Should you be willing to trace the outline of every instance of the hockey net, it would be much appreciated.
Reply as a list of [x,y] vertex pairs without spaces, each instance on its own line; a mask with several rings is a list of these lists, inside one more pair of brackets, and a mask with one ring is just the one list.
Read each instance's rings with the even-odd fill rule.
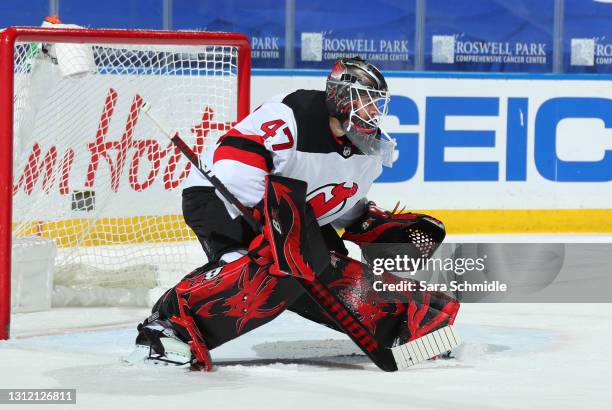
[[[52,306],[93,306],[150,305],[162,290],[205,261],[203,253],[181,215],[181,184],[191,170],[190,165],[170,142],[138,109],[144,102],[197,153],[206,149],[238,120],[248,113],[250,62],[248,41],[243,35],[216,33],[107,30],[11,28],[3,31],[0,61],[2,80],[2,182],[3,222],[0,240],[3,268],[0,272],[0,292],[12,294],[12,311],[38,309],[27,298],[45,298],[28,288],[43,286],[47,279]],[[9,333],[5,305],[0,324]]]

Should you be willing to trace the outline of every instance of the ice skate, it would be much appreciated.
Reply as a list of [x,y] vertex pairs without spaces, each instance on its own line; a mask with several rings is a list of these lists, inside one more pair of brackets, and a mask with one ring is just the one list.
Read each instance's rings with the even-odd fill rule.
[[185,367],[190,367],[194,360],[191,350],[189,345],[180,339],[169,321],[157,319],[150,322],[147,320],[138,326],[138,333],[135,349],[126,359],[127,363],[133,365],[137,364],[170,366]]

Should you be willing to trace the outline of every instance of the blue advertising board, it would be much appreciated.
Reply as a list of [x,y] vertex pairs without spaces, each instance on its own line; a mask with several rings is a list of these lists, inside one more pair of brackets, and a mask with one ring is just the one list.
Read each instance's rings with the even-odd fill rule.
[[163,3],[158,0],[117,0],[89,1],[85,2],[81,0],[60,0],[59,4],[59,15],[62,21],[66,23],[75,24],[91,28],[113,28],[130,29],[134,28],[143,29],[163,29]]
[[514,72],[552,72],[553,30],[554,0],[452,0],[428,0],[427,4],[426,19],[426,69],[442,71],[491,71]]
[[[612,73],[612,0],[472,0],[428,0],[423,2],[424,17],[422,25],[425,71],[517,72],[552,72],[555,28],[555,8],[562,4],[563,24],[557,32],[562,43],[563,71],[570,73]],[[172,0],[170,14],[164,16],[164,0],[111,0],[84,2],[80,0],[58,0],[54,3],[47,0],[3,0],[0,27],[15,25],[39,26],[54,4],[62,21],[93,28],[157,29],[169,26],[175,30],[199,30],[241,32],[250,38],[252,50],[252,67],[257,68],[284,68],[285,60],[287,19],[286,0],[228,0],[221,2],[197,0]],[[293,68],[328,69],[337,58],[360,55],[385,70],[411,70],[415,68],[417,0],[309,0],[295,0]]]
[[284,66],[285,35],[285,1],[271,0],[260,0],[256,1],[242,0],[231,0],[220,2],[204,2],[196,0],[173,0],[173,28],[181,30],[198,30],[240,32],[248,36],[251,42],[252,52],[252,66],[256,68],[278,68]]
[[405,70],[414,68],[415,0],[400,1],[382,0],[355,0],[350,2],[322,0],[296,1],[296,50],[296,68],[329,68],[336,59],[358,55],[385,69],[396,70]]
[[565,0],[565,12],[563,44],[564,48],[564,67],[566,72],[603,73],[612,73],[612,2],[608,1],[584,0]]
[[22,0],[3,0],[1,4],[0,19],[0,28],[11,26],[37,26],[41,24],[44,18],[48,15],[49,5],[49,0],[32,0],[25,2]]

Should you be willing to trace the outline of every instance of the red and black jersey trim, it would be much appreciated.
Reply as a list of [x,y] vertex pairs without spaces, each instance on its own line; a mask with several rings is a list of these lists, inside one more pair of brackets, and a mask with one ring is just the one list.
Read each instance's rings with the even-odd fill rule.
[[260,169],[268,173],[273,169],[273,162],[271,154],[265,147],[261,136],[235,135],[225,135],[221,140],[220,144],[216,147],[213,158],[213,164],[220,160],[232,160],[246,164]]
[[297,151],[311,153],[331,153],[336,152],[347,158],[353,155],[364,155],[361,151],[349,141],[346,136],[336,137],[330,129],[329,122],[329,112],[326,103],[326,96],[325,91],[309,90],[303,90],[301,89],[286,95],[282,102],[290,108],[293,112],[296,123],[297,131]]

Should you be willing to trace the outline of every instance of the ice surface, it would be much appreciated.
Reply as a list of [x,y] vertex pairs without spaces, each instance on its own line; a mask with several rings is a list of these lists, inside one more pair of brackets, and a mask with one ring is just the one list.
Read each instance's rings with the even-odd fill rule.
[[612,392],[608,385],[612,375],[612,304],[463,304],[455,327],[465,343],[455,351],[455,359],[431,361],[401,372],[384,373],[371,364],[344,335],[307,321],[289,312],[266,325],[213,351],[213,360],[220,364],[211,374],[168,368],[126,366],[121,360],[131,352],[136,325],[147,313],[146,309],[55,309],[49,312],[14,315],[12,329],[13,339],[0,343],[0,388],[77,388],[77,404],[52,407],[74,409],[178,409],[462,409],[611,409]]
[[[199,408],[294,408],[299,409],[340,408],[344,407],[377,409],[422,408],[436,409],[455,408],[487,409],[498,408],[537,408],[541,409],[588,408],[609,408],[612,398],[608,385],[612,366],[611,331],[612,304],[464,304],[456,328],[465,342],[455,353],[457,359],[432,361],[399,373],[385,373],[378,370],[341,334],[306,321],[291,313],[284,314],[270,324],[212,351],[214,360],[223,364],[211,373],[192,372],[170,368],[128,367],[120,361],[130,352],[135,334],[133,325],[11,340],[0,343],[0,385],[4,388],[77,388],[77,407],[90,409],[194,407]],[[256,365],[249,365],[249,360],[267,359]]]

